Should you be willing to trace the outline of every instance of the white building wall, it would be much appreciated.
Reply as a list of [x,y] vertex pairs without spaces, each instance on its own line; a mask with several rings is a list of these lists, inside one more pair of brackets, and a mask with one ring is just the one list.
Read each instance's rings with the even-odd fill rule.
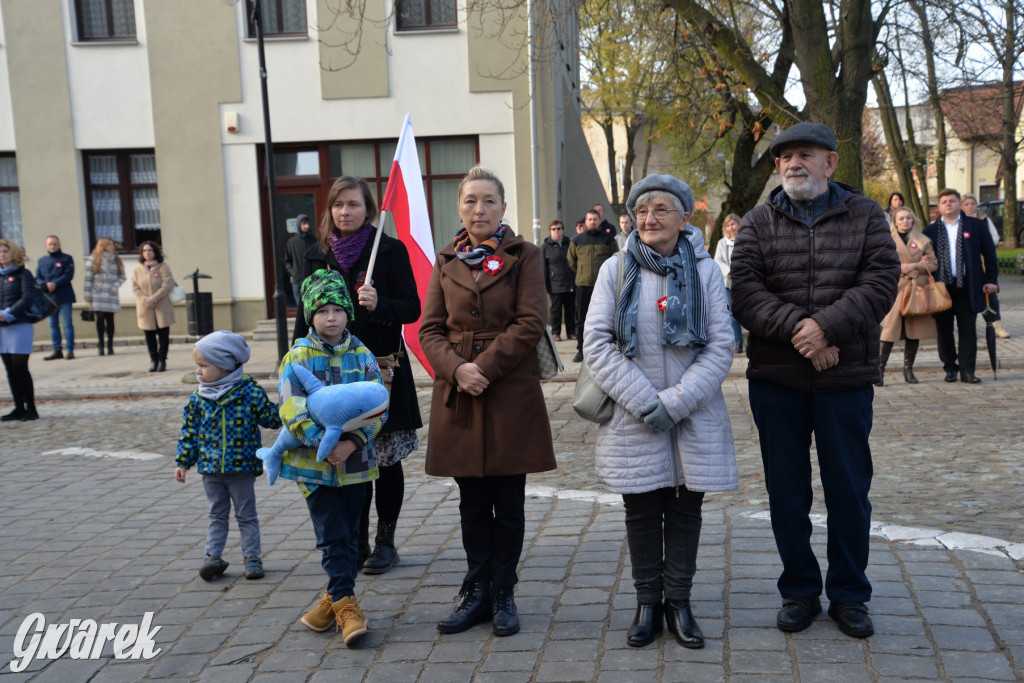
[[[10,88],[9,69],[6,50],[0,40],[0,151],[15,151],[15,144],[13,118],[12,96]],[[0,37],[4,36],[3,9],[2,4],[0,4]]]

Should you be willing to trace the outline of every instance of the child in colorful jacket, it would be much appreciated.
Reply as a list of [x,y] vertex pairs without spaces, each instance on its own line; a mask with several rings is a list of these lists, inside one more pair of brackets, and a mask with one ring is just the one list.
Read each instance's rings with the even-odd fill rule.
[[306,409],[306,393],[292,366],[302,365],[326,386],[361,381],[381,381],[380,370],[373,354],[345,327],[356,315],[343,278],[338,272],[319,269],[302,282],[301,293],[305,318],[311,329],[306,337],[298,339],[282,361],[279,372],[280,415],[286,429],[305,445],[288,451],[283,455],[280,478],[295,480],[306,500],[328,582],[327,588],[317,606],[303,616],[300,621],[310,630],[322,632],[334,623],[340,628],[346,645],[350,645],[368,630],[368,622],[353,594],[357,567],[359,523],[365,496],[365,484],[379,477],[374,440],[386,419],[386,414],[366,426],[344,434],[325,461],[317,463],[317,450],[325,429],[311,419]]
[[255,504],[254,479],[263,472],[262,463],[254,454],[261,445],[260,427],[275,429],[282,427],[276,405],[270,401],[262,387],[250,376],[243,373],[242,364],[250,358],[250,348],[240,335],[225,331],[217,331],[205,336],[195,343],[193,357],[200,386],[190,397],[184,409],[182,429],[177,448],[175,480],[184,484],[186,470],[196,464],[201,475],[210,510],[204,561],[199,571],[200,577],[207,581],[222,575],[229,564],[221,558],[228,532],[229,513],[233,504],[241,538],[246,580],[263,578],[259,523]]

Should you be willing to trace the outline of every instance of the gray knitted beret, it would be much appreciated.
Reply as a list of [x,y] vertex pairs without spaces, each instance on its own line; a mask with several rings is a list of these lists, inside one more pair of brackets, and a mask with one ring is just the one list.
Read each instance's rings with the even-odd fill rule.
[[807,122],[801,122],[783,131],[773,142],[770,147],[771,154],[775,157],[779,156],[783,147],[793,144],[811,144],[819,146],[831,151],[836,151],[836,139],[832,129],[822,124]]
[[195,342],[195,347],[211,364],[225,371],[232,371],[250,359],[250,348],[244,338],[239,335],[229,331],[219,330],[205,336]]
[[652,174],[633,184],[626,202],[626,208],[631,218],[636,219],[634,208],[639,197],[644,194],[651,191],[660,191],[676,196],[680,201],[686,213],[692,214],[694,207],[694,199],[692,190],[687,184],[670,175]]

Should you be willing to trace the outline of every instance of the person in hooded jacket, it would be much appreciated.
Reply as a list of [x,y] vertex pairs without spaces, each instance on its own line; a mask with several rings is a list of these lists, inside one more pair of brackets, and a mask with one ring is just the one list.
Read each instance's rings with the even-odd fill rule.
[[598,428],[594,468],[600,485],[623,496],[627,537],[638,604],[626,638],[628,646],[645,647],[662,632],[665,621],[679,644],[688,649],[702,648],[705,640],[692,612],[690,597],[702,522],[701,509],[705,492],[732,490],[739,486],[730,421],[721,387],[732,364],[733,342],[726,292],[720,270],[705,249],[701,232],[688,223],[694,200],[689,186],[669,175],[651,175],[632,186],[626,205],[638,224],[619,256],[608,259],[600,269],[585,326],[583,353],[594,383],[615,401],[613,417]]
[[304,255],[307,249],[317,240],[311,228],[311,222],[307,214],[298,214],[296,218],[298,232],[289,239],[285,246],[285,266],[291,281],[293,298],[297,307],[301,302],[300,288],[303,279]]
[[31,353],[34,333],[33,326],[26,315],[37,298],[36,287],[31,271],[24,267],[25,256],[21,246],[10,240],[0,238],[0,353],[7,375],[14,404],[14,410],[0,417],[0,421],[26,421],[39,419],[34,400],[34,383],[28,369],[28,361]]
[[[365,484],[366,494],[360,524],[358,564],[366,574],[380,574],[389,571],[399,560],[395,542],[395,534],[404,496],[404,472],[402,462],[419,444],[416,432],[422,423],[409,356],[402,339],[402,326],[420,319],[421,306],[407,249],[401,241],[382,233],[373,275],[368,283],[367,272],[377,227],[372,224],[377,215],[377,207],[369,187],[363,179],[345,175],[337,179],[329,190],[327,205],[318,226],[317,237],[303,254],[302,280],[321,268],[342,274],[356,314],[347,327],[378,359],[386,384],[390,383],[389,418],[375,440],[380,478]],[[300,298],[294,334],[295,340],[305,337],[309,330]],[[371,504],[375,499],[378,520],[374,548],[369,547],[369,519]]]

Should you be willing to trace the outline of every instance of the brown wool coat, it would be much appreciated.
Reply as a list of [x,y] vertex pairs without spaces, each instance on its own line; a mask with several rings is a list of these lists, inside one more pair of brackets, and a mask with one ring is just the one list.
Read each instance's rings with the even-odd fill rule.
[[[140,262],[133,271],[131,279],[132,291],[136,298],[137,322],[139,329],[152,331],[161,328],[169,327],[175,323],[175,317],[173,307],[169,299],[169,294],[174,285],[173,277],[169,268],[166,263],[160,263],[158,267],[150,271]],[[157,302],[154,308],[147,308],[142,301],[147,297],[153,297]]]
[[[909,288],[913,278],[901,275],[898,285],[896,301],[893,307],[883,320],[880,340],[886,342],[896,342],[902,338],[911,339],[924,339],[937,337],[934,316],[914,316],[904,319],[899,311],[905,291]],[[913,230],[906,245],[899,236],[894,233],[893,238],[902,264],[917,264],[916,281],[919,286],[924,286],[930,283],[928,272],[934,273],[938,269],[937,259],[930,239],[917,230]],[[905,322],[905,335],[901,333]]]
[[[547,411],[541,387],[535,349],[547,323],[547,300],[544,286],[543,259],[539,249],[508,230],[494,254],[504,263],[494,276],[484,272],[475,281],[468,266],[456,258],[452,243],[441,251],[434,266],[423,311],[419,340],[435,373],[425,470],[429,475],[471,477],[515,475],[553,470],[556,466]],[[454,375],[456,367],[469,360],[476,363],[491,383],[479,398],[457,391]]]

